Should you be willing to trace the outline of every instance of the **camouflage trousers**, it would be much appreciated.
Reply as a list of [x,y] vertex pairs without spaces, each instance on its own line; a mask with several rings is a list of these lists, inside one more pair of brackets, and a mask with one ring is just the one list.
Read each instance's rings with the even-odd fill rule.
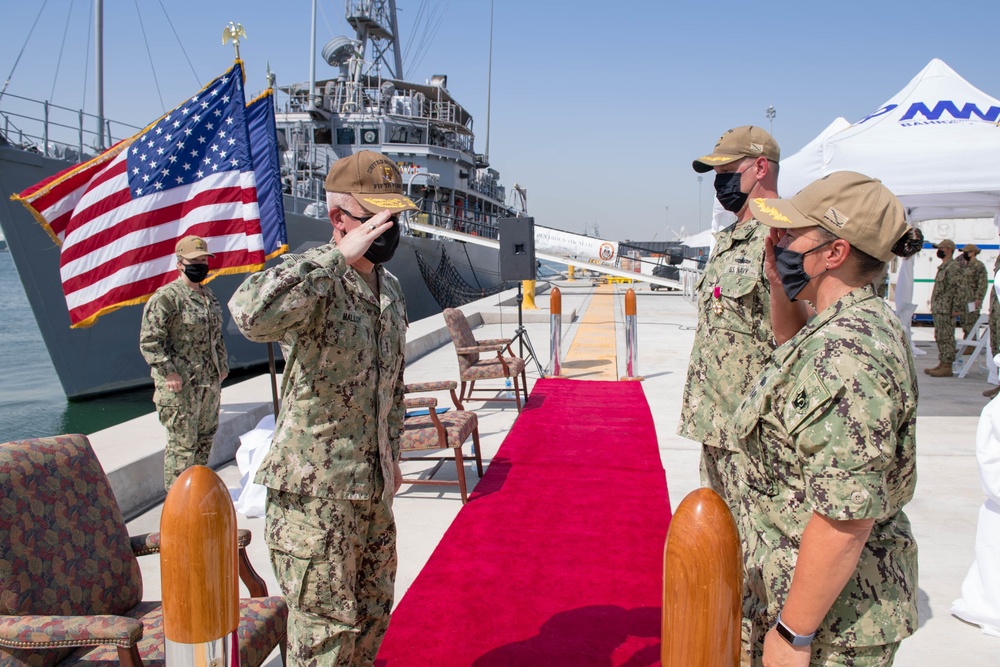
[[959,321],[960,327],[963,331],[964,338],[969,339],[973,334],[975,325],[978,320],[980,313],[978,311],[973,313],[963,312],[959,317]]
[[[729,507],[738,530],[740,526],[739,518],[742,494],[740,488],[742,477],[738,469],[741,453],[703,444],[700,465],[701,483],[719,494]],[[741,665],[745,667],[749,664],[749,644],[751,628],[750,619],[743,615],[741,631],[742,658]],[[745,554],[747,549],[745,541],[741,538],[741,549]],[[744,599],[747,593],[745,589]]]
[[703,444],[700,465],[700,474],[702,485],[710,488],[721,496],[729,507],[738,526],[741,502],[739,462],[741,454],[738,452]]
[[[810,667],[890,667],[893,663],[900,644],[896,643],[881,645],[855,647],[851,646],[837,646],[814,641],[811,645]],[[774,625],[762,626],[754,624],[752,637],[752,653],[751,664],[755,667],[763,665],[762,659],[764,636]]]
[[990,290],[989,325],[991,354],[994,355],[1000,353],[1000,303],[997,298],[995,291],[991,285]]
[[956,356],[955,319],[953,315],[934,313],[932,315],[935,333],[935,339],[938,349],[939,362],[949,364],[954,363]]
[[176,394],[169,404],[156,404],[159,420],[168,433],[164,457],[164,485],[167,492],[180,474],[189,467],[196,465],[207,465],[214,437],[218,427],[221,387],[215,385],[188,387]]
[[382,499],[358,501],[314,497],[268,489],[265,534],[273,569],[289,606],[287,633],[287,667],[371,667],[388,626],[393,601],[396,566],[396,529],[390,501]]

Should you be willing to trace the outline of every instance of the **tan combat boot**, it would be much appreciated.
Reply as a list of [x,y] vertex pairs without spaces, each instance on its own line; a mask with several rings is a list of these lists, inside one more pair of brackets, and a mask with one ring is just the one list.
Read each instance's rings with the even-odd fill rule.
[[952,364],[943,362],[936,367],[927,371],[928,375],[935,377],[952,377],[953,375]]
[[942,364],[939,362],[937,366],[926,368],[924,370],[925,373],[929,375],[933,373],[931,372],[937,371],[941,368]]

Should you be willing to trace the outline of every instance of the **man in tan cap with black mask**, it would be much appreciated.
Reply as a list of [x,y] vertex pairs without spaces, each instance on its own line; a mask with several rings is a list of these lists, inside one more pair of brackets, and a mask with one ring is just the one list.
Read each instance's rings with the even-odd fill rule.
[[702,483],[719,493],[738,517],[739,509],[738,453],[728,434],[728,419],[753,384],[774,347],[771,325],[769,284],[764,274],[764,242],[769,230],[754,219],[748,205],[750,198],[775,198],[780,147],[767,132],[756,126],[742,126],[727,131],[716,144],[713,152],[694,161],[693,169],[700,173],[714,171],[717,197],[722,206],[737,215],[737,222],[717,234],[715,246],[698,285],[698,325],[688,369],[678,434],[702,443],[701,471]]
[[372,665],[389,622],[396,567],[396,534],[391,499],[400,486],[399,440],[403,425],[403,355],[407,322],[401,285],[384,267],[399,241],[398,213],[418,208],[402,194],[401,174],[394,162],[379,153],[363,151],[335,162],[326,178],[328,213],[333,229],[333,241],[299,255],[287,256],[281,264],[247,279],[228,303],[238,328],[252,341],[281,341],[286,359],[280,408],[273,443],[254,481],[267,487],[266,536],[273,568],[289,604],[287,660],[289,665]]

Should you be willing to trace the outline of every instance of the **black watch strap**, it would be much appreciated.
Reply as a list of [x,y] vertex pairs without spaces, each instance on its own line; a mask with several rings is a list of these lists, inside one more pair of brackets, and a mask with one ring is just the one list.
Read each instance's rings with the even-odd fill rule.
[[800,647],[809,646],[816,635],[815,631],[808,635],[797,635],[784,624],[779,613],[775,627],[776,630],[783,639],[793,646]]

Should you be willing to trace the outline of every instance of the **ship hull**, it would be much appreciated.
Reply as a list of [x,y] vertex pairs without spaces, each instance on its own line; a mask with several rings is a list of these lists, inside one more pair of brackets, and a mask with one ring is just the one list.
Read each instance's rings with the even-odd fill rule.
[[[78,399],[152,384],[148,366],[139,352],[138,341],[142,307],[126,307],[103,316],[89,329],[71,329],[59,274],[59,248],[23,206],[9,197],[69,166],[67,162],[0,145],[0,224],[48,352],[67,397]],[[386,266],[403,284],[409,321],[414,321],[439,313],[441,308],[427,287],[420,269],[418,256],[435,267],[444,251],[464,282],[488,291],[500,284],[497,249],[404,235],[394,259]],[[298,252],[328,242],[332,231],[328,222],[286,210],[286,219],[290,252]],[[223,326],[231,369],[253,368],[267,363],[267,346],[246,340],[238,331],[224,307]],[[216,277],[209,285],[224,305],[246,275]],[[279,257],[270,261],[269,265],[282,261]]]

